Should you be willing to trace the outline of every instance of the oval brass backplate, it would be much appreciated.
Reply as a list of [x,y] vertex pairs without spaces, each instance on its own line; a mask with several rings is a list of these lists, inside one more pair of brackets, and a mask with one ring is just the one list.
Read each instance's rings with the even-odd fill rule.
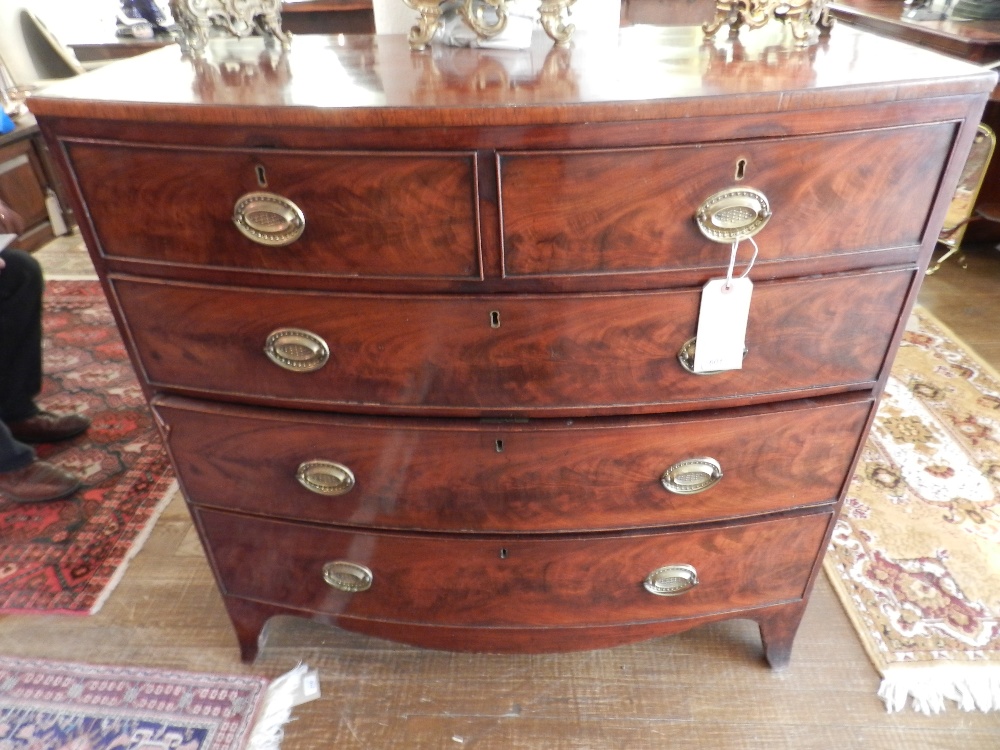
[[[697,337],[692,337],[683,344],[677,355],[678,361],[684,370],[692,374],[699,375],[711,375],[723,372],[728,372],[728,370],[715,370],[700,372],[695,371],[694,364],[697,342]],[[749,350],[745,347],[743,353],[744,359]]]
[[665,489],[675,494],[687,495],[700,493],[710,488],[719,482],[723,476],[721,465],[712,457],[700,457],[682,460],[674,464],[665,471],[661,478],[661,482]]
[[300,464],[296,473],[296,479],[302,486],[314,493],[327,496],[337,496],[346,494],[352,490],[355,484],[355,477],[352,471],[346,466],[337,462],[322,460],[311,460]]
[[662,567],[650,573],[646,578],[643,584],[647,591],[658,596],[675,596],[683,593],[697,586],[699,582],[696,570],[693,566],[686,564],[676,564]]
[[696,220],[703,235],[714,241],[727,244],[751,237],[761,230],[771,217],[769,202],[763,193],[753,188],[741,187],[727,189],[714,194],[704,201],[696,213]]
[[325,564],[323,568],[323,579],[327,584],[336,589],[349,593],[356,593],[368,590],[373,582],[373,574],[371,570],[363,565],[346,561],[333,561]]
[[265,341],[264,352],[269,359],[283,369],[296,372],[311,372],[322,368],[329,359],[329,348],[326,342],[318,335],[304,329],[288,328],[273,331]]
[[294,202],[277,194],[266,192],[253,192],[241,196],[234,205],[233,222],[242,234],[257,243],[270,246],[282,246],[290,244],[300,237],[305,228],[305,217],[302,211]]

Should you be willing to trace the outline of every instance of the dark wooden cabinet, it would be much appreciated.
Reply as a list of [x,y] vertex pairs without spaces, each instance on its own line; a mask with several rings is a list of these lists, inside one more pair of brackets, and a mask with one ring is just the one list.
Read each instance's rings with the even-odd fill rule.
[[[403,37],[295,37],[290,53],[234,45],[222,70],[160,51],[52,88],[31,103],[73,186],[85,237],[163,435],[247,660],[270,616],[289,613],[427,647],[508,652],[600,648],[739,616],[758,621],[770,664],[784,664],[941,223],[995,76],[972,66],[844,27],[814,48],[782,47],[780,28],[747,34],[735,56],[723,40],[705,46],[695,28],[623,28],[618,47],[581,39],[563,50],[541,38],[507,70],[493,54],[446,48],[414,55]],[[767,197],[772,215],[759,234],[743,368],[695,375],[688,362],[704,283],[725,276],[732,248],[702,234],[695,218],[712,195],[752,188]],[[752,249],[745,241],[737,272],[745,271]]]
[[16,246],[25,250],[34,250],[54,238],[46,201],[48,191],[52,191],[59,204],[58,210],[64,223],[69,226],[73,220],[68,208],[68,200],[58,180],[40,130],[32,117],[22,117],[18,122],[15,130],[0,137],[0,199],[19,213],[24,220],[25,229],[16,241]]

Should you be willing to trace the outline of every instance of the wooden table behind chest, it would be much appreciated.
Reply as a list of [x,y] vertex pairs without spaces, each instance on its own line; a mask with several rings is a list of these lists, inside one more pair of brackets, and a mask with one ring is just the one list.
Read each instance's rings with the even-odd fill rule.
[[[73,186],[85,236],[166,442],[246,658],[254,658],[265,621],[283,612],[432,648],[496,651],[543,651],[604,647],[738,616],[758,621],[771,665],[784,664],[909,308],[994,77],[965,64],[844,28],[810,51],[791,51],[761,31],[743,46],[702,46],[698,29],[623,29],[617,48],[579,41],[564,51],[541,41],[531,51],[501,57],[450,48],[412,55],[403,37],[297,38],[287,57],[242,42],[194,64],[168,49],[115,65],[51,90],[32,105]],[[694,219],[701,205],[720,190],[763,194],[772,216],[759,235],[744,369],[703,376],[688,371],[702,284],[726,273],[731,247],[704,237]],[[750,258],[743,243],[737,273]]]

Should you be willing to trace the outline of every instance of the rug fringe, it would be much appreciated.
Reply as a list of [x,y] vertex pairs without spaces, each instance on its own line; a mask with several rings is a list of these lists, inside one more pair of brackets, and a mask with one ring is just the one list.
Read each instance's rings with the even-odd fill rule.
[[982,712],[1000,711],[1000,666],[979,664],[959,665],[934,664],[930,665],[901,665],[887,668],[877,695],[885,702],[888,713],[902,711],[909,702],[914,710],[927,715],[938,714],[947,708],[946,701],[953,701],[964,711],[978,710]]
[[291,718],[291,713],[295,703],[296,696],[301,693],[303,680],[309,671],[308,665],[300,664],[294,668],[273,680],[267,690],[245,750],[278,750],[284,735],[284,727]]

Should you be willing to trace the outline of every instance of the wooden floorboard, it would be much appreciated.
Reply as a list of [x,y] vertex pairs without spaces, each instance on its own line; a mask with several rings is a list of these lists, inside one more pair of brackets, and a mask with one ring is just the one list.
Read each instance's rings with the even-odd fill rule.
[[[0,619],[0,654],[275,676],[303,661],[320,669],[323,698],[299,707],[285,735],[284,750],[374,749],[589,750],[664,748],[762,748],[899,750],[1000,748],[1000,714],[965,713],[954,709],[932,718],[910,712],[888,715],[875,693],[879,680],[825,577],[820,576],[797,638],[790,668],[774,673],[764,665],[756,626],[744,621],[718,623],[672,637],[603,651],[548,655],[490,656],[427,651],[382,641],[291,618],[273,619],[260,658],[252,667],[239,663],[236,642],[183,503],[178,498],[167,508],[148,541],[100,613],[90,617],[8,615]],[[968,253],[967,269],[951,262],[927,280],[919,301],[1000,368],[1000,252],[987,248]]]

